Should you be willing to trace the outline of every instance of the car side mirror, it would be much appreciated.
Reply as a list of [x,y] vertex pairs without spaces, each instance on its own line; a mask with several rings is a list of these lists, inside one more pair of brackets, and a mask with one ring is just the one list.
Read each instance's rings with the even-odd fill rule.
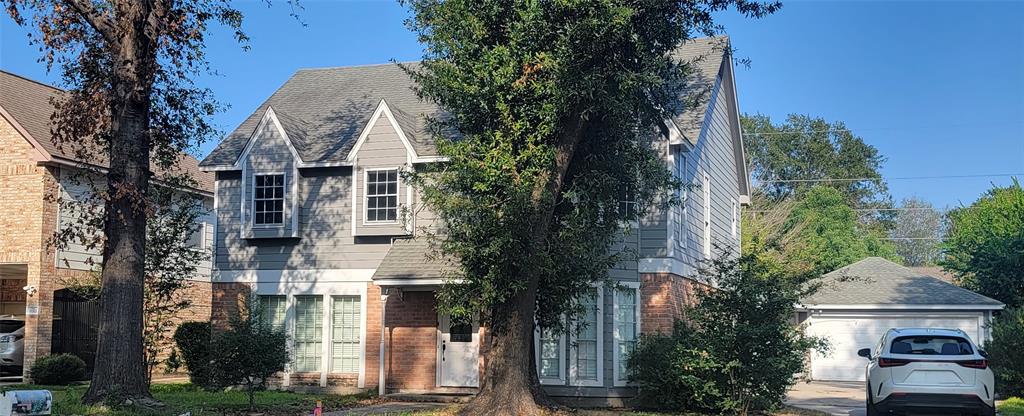
[[871,349],[869,348],[863,348],[857,351],[858,356],[863,357],[869,359],[871,359]]
[[980,355],[985,358],[988,358],[989,354],[984,350],[983,349],[979,349],[978,351],[979,355]]

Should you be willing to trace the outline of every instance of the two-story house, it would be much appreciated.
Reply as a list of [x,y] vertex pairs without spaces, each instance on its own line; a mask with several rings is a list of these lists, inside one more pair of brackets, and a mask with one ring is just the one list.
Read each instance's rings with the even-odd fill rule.
[[[36,358],[53,353],[69,352],[78,355],[91,366],[95,353],[100,306],[67,290],[64,286],[88,281],[101,262],[101,252],[74,238],[57,249],[49,243],[57,231],[76,225],[76,204],[86,203],[92,187],[83,180],[86,166],[103,171],[105,164],[92,160],[79,160],[73,144],[56,145],[52,140],[51,117],[55,110],[50,101],[64,93],[59,89],[0,70],[0,214],[0,314],[4,320],[24,320],[24,338],[11,342],[0,341],[0,367],[29,367]],[[182,158],[180,166],[198,182],[198,189],[187,189],[211,208],[192,238],[197,249],[209,250],[212,245],[213,231],[213,175],[199,171],[197,159],[187,156]],[[186,277],[191,281],[191,289],[184,295],[192,300],[192,306],[181,315],[183,320],[207,320],[210,315],[210,283],[211,259],[199,264],[199,275]],[[23,363],[18,361],[17,343],[23,346]]]
[[[436,311],[434,291],[443,283],[448,264],[433,258],[428,243],[416,238],[417,230],[434,225],[435,218],[419,204],[417,190],[402,180],[401,171],[440,161],[423,119],[438,110],[434,104],[420,100],[412,90],[412,79],[395,64],[377,65],[299,70],[205,158],[200,168],[216,173],[215,191],[217,223],[213,285],[213,318],[221,326],[248,295],[256,295],[274,324],[288,331],[292,360],[280,381],[283,387],[385,388],[389,392],[471,391],[480,384],[485,332],[477,322],[455,322]],[[630,396],[624,358],[641,333],[668,330],[692,295],[692,276],[699,261],[712,256],[712,244],[739,249],[739,207],[749,199],[732,65],[727,37],[692,40],[677,51],[675,58],[692,63],[695,106],[666,124],[657,144],[667,168],[695,187],[684,196],[685,205],[644,218],[623,243],[637,249],[641,256],[608,272],[625,290],[594,286],[585,330],[561,335],[537,331],[538,372],[550,395],[566,397],[591,397],[611,401]]]

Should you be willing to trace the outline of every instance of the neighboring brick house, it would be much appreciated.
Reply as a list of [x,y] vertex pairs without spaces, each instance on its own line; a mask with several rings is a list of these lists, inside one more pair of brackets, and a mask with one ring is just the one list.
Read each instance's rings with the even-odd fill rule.
[[[473,391],[480,383],[486,332],[475,322],[454,322],[436,311],[434,292],[443,283],[447,264],[428,258],[429,245],[415,236],[422,227],[434,226],[435,217],[421,206],[417,190],[403,182],[399,171],[440,161],[424,122],[424,116],[437,113],[436,105],[418,99],[408,75],[395,64],[299,70],[200,163],[201,168],[215,173],[217,225],[213,284],[215,324],[222,325],[249,294],[259,295],[261,307],[289,333],[291,362],[280,380],[283,387],[376,388],[382,375],[388,392]],[[665,134],[655,143],[666,164],[683,182],[696,184],[681,207],[647,215],[623,243],[639,252],[639,260],[625,261],[608,272],[625,290],[597,286],[592,293],[589,330],[563,335],[537,331],[538,371],[548,393],[561,398],[594,398],[610,404],[635,394],[626,381],[624,356],[642,332],[667,331],[692,299],[697,263],[713,254],[712,243],[739,252],[739,206],[750,201],[728,38],[704,38],[687,43],[673,55],[693,68],[691,93],[700,99],[685,113],[664,123]]]
[[[24,369],[28,368],[35,359],[52,353],[66,351],[77,353],[89,362],[94,353],[98,315],[87,313],[66,313],[75,316],[64,316],[53,308],[65,299],[80,306],[78,312],[96,310],[64,289],[67,283],[87,278],[100,260],[100,253],[75,242],[57,251],[49,243],[57,229],[70,223],[69,213],[62,209],[89,191],[89,187],[71,179],[84,163],[76,159],[70,145],[56,147],[51,137],[51,115],[55,112],[50,100],[63,92],[59,89],[0,70],[0,212],[4,213],[0,218],[0,314],[25,318]],[[202,189],[190,190],[202,196],[211,210],[194,239],[206,250],[213,236],[213,175],[197,170],[198,161],[191,157],[185,157],[181,166],[192,174]],[[200,265],[200,276],[190,277],[192,288],[184,295],[193,300],[193,306],[182,314],[182,319],[209,320],[211,293],[209,279],[211,266],[208,260]],[[76,328],[75,334],[54,334],[72,326]],[[0,358],[8,347],[0,342]],[[15,365],[20,363],[7,363],[0,360],[0,365]],[[30,292],[22,289],[27,286],[35,289]]]

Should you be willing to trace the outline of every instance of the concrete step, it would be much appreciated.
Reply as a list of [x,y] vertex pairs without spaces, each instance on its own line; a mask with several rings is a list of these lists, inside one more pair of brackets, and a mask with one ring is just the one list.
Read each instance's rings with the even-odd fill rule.
[[458,393],[391,393],[384,396],[388,400],[403,402],[438,403],[447,403],[451,404],[458,403],[466,403],[473,398],[474,394]]

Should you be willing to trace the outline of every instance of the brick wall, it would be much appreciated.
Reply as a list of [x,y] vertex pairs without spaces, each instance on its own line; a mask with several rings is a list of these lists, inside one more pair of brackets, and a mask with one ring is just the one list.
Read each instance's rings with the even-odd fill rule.
[[[0,118],[0,193],[0,211],[5,214],[0,216],[0,263],[24,264],[28,270],[24,278],[28,285],[37,287],[38,292],[26,299],[26,304],[44,311],[48,301],[52,308],[52,292],[47,296],[45,292],[46,287],[43,283],[52,280],[43,275],[53,271],[53,260],[47,256],[46,240],[52,231],[44,222],[46,207],[44,199],[49,187],[53,185],[52,174],[46,167],[37,165],[35,160],[37,154],[29,142],[5,118]],[[27,316],[26,320],[25,363],[26,368],[39,356],[49,353],[50,321],[46,316]]]
[[212,283],[211,288],[211,307],[210,320],[212,323],[215,331],[227,329],[231,318],[238,315],[244,308],[246,298],[251,295],[253,289],[251,285],[247,283]]
[[386,385],[389,390],[427,390],[435,388],[436,378],[437,331],[438,324],[434,293],[427,291],[406,291],[401,296],[391,295],[387,302],[386,321],[387,325],[386,344]]
[[673,274],[660,273],[656,274],[641,274],[641,326],[643,334],[651,334],[660,332],[667,333],[672,331],[673,325],[676,320],[685,318],[685,308],[695,302],[694,290],[698,287],[699,283],[687,278]]

